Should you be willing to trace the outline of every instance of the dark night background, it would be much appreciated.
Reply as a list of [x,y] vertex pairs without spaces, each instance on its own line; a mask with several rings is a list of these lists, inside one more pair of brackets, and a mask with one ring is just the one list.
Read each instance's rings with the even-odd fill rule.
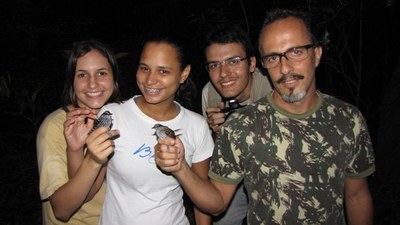
[[396,165],[399,159],[400,120],[397,118],[400,113],[400,40],[397,35],[399,24],[399,0],[384,0],[380,1],[366,0],[230,0],[224,1],[212,0],[194,1],[190,0],[103,1],[0,0],[0,156],[0,224],[14,225],[21,224],[41,224],[41,217],[35,142],[37,130],[45,116],[60,106],[59,98],[62,90],[66,63],[66,50],[70,49],[73,41],[89,37],[94,37],[104,40],[114,47],[116,53],[122,53],[119,61],[121,72],[119,80],[124,97],[128,97],[137,93],[134,75],[143,34],[151,30],[159,30],[172,27],[182,32],[187,38],[187,43],[193,52],[192,76],[197,85],[198,93],[195,110],[200,112],[200,90],[209,79],[204,67],[202,50],[200,46],[202,34],[205,26],[226,20],[233,21],[248,31],[255,43],[266,10],[273,7],[306,8],[320,21],[318,25],[327,45],[322,63],[317,71],[317,81],[319,89],[358,106],[367,120],[375,150],[377,171],[369,180],[370,187],[374,200],[374,224],[397,224],[400,219],[400,199],[398,170]]

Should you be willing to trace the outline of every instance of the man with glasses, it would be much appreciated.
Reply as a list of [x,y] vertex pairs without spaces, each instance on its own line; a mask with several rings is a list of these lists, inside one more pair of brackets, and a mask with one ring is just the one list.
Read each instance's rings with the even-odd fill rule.
[[[227,116],[238,107],[241,107],[254,102],[264,97],[272,90],[268,78],[261,73],[256,66],[256,60],[253,47],[249,37],[240,27],[232,24],[221,24],[216,26],[208,32],[205,38],[205,48],[206,68],[208,72],[210,80],[203,88],[202,93],[202,107],[203,115],[207,117],[208,124],[215,137],[219,131],[221,126],[225,121]],[[241,225],[243,220],[246,216],[248,203],[247,196],[242,184],[240,184],[227,210],[217,217],[213,218],[213,225]],[[229,105],[229,100],[235,100],[240,104],[236,105]]]
[[[360,224],[364,225],[372,224],[373,206],[366,178],[375,171],[373,150],[365,119],[357,108],[334,97],[318,91],[316,87],[315,74],[322,55],[322,49],[312,26],[310,17],[301,12],[279,9],[268,12],[259,36],[259,48],[262,64],[268,71],[274,87],[273,92],[257,102],[240,109],[227,120],[220,130],[211,161],[209,175],[211,181],[203,181],[193,173],[188,172],[187,165],[179,154],[177,162],[164,158],[160,146],[155,147],[159,152],[156,161],[161,168],[174,174],[179,180],[195,204],[204,211],[216,214],[224,209],[233,195],[237,184],[243,181],[249,197],[247,220],[248,224]],[[165,140],[164,144],[171,144],[170,140]],[[178,153],[183,154],[183,145]]]

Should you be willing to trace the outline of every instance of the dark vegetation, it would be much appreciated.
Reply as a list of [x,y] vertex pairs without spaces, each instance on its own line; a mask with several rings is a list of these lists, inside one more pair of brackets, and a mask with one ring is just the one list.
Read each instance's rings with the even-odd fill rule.
[[[63,86],[66,52],[72,46],[72,41],[88,37],[96,37],[109,43],[119,53],[129,53],[128,56],[119,57],[121,72],[119,81],[125,98],[137,93],[134,80],[135,68],[142,36],[146,31],[168,27],[175,27],[185,34],[193,52],[193,76],[198,88],[198,94],[208,79],[202,59],[202,51],[200,47],[201,35],[205,26],[223,20],[229,20],[239,24],[248,31],[255,43],[265,10],[272,7],[305,8],[312,11],[319,20],[318,24],[327,46],[322,64],[318,70],[317,81],[321,91],[334,95],[359,107],[367,120],[375,148],[377,172],[370,178],[370,187],[374,198],[375,212],[374,216],[375,224],[395,224],[400,218],[400,205],[399,178],[396,163],[399,159],[400,146],[399,142],[400,112],[400,42],[398,36],[394,35],[399,25],[399,0],[376,1],[370,0],[303,0],[299,1],[281,0],[269,1],[261,0],[197,1],[181,0],[159,1],[128,1],[124,4],[117,1],[88,1],[0,0],[0,122],[0,189],[0,224],[16,225],[21,224],[41,224],[41,218],[35,142],[37,129],[46,115],[60,106],[59,98]],[[195,110],[200,112],[200,98],[197,97]]]

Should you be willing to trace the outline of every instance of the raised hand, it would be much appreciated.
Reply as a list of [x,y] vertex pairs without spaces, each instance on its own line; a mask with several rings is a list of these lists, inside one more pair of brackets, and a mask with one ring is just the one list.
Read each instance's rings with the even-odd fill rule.
[[184,148],[183,144],[179,138],[180,137],[173,138],[168,137],[164,138],[159,138],[157,143],[154,148],[155,154],[155,160],[157,165],[164,171],[173,173],[181,171],[184,165],[187,165],[184,156]]
[[90,158],[96,163],[101,165],[107,162],[108,161],[108,157],[113,153],[115,145],[114,144],[114,139],[116,139],[119,135],[119,131],[117,130],[110,130],[109,128],[105,127],[99,127],[90,134],[87,138],[86,143],[88,151],[87,153]]
[[224,103],[222,102],[221,101],[218,107],[211,107],[206,109],[207,117],[207,121],[210,128],[211,130],[212,128],[213,132],[218,133],[220,130],[220,125],[224,123],[225,121],[225,113],[221,112],[222,109],[224,109]]
[[93,126],[93,121],[97,118],[96,111],[82,108],[75,108],[67,113],[67,117],[64,123],[64,135],[66,139],[69,151],[74,151],[83,150],[84,145],[89,132]]

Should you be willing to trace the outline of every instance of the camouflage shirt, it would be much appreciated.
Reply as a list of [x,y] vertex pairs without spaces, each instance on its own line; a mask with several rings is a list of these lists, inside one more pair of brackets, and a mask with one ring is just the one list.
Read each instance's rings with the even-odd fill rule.
[[243,180],[249,196],[249,209],[247,219],[248,224],[258,225],[263,224],[345,224],[343,204],[344,183],[346,178],[357,178],[366,177],[375,171],[373,151],[365,120],[357,108],[333,97],[318,92],[319,97],[317,105],[309,112],[304,114],[291,114],[274,104],[271,94],[233,114],[224,125],[216,141],[214,153],[211,162],[209,176],[219,182],[235,184]]

